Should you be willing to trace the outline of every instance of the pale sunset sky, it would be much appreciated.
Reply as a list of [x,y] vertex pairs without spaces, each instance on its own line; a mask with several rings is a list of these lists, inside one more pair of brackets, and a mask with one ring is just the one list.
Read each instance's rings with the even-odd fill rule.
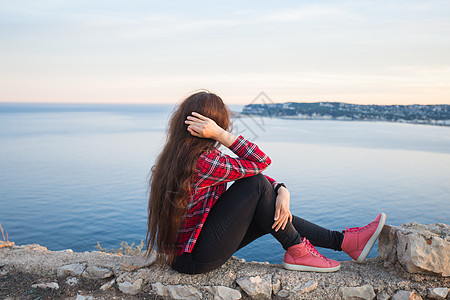
[[38,0],[0,1],[0,102],[109,103],[174,103],[197,89],[205,88],[220,95],[229,104],[248,104],[262,90],[275,102],[302,101],[336,101],[363,104],[450,104],[450,0],[369,1],[365,0],[335,1],[194,1]]

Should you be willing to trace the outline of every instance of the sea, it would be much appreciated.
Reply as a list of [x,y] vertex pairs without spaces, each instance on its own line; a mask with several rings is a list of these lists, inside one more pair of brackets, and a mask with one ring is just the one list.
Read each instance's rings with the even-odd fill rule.
[[[94,251],[98,242],[103,248],[118,249],[122,241],[137,245],[145,238],[146,231],[149,171],[164,143],[168,120],[175,105],[37,104],[24,103],[20,104],[2,103],[0,107],[0,223],[10,240],[19,245],[37,243],[53,250]],[[303,120],[253,117],[233,118],[233,131],[254,142],[272,159],[272,163],[264,173],[287,185],[291,195],[291,210],[293,214],[330,229],[336,230],[367,225],[381,212],[387,213],[387,224],[394,225],[411,222],[430,223],[450,223],[450,127],[398,123],[319,120]],[[234,254],[249,261],[266,261],[277,264],[282,262],[284,250],[272,236],[266,235]],[[350,260],[346,254],[328,249],[318,248],[319,252],[330,258],[341,260]],[[376,244],[368,256],[377,256]],[[241,106],[230,106],[233,111],[240,111]],[[233,154],[227,149],[221,149],[228,154]]]

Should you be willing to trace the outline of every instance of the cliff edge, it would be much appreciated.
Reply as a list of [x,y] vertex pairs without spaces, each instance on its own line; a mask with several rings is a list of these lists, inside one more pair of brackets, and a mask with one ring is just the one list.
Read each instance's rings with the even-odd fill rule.
[[[380,256],[360,264],[350,261],[341,262],[341,269],[335,273],[296,272],[282,269],[281,265],[256,262],[249,262],[233,257],[222,267],[207,274],[195,275],[182,275],[168,268],[157,267],[154,263],[154,257],[147,260],[140,256],[123,256],[96,251],[78,253],[71,250],[51,251],[37,244],[16,246],[12,245],[0,247],[0,299],[138,299],[332,299],[446,299],[450,287],[449,266],[450,247],[449,226],[444,224],[423,225],[415,223],[398,226],[385,226],[380,237],[379,248]],[[421,263],[416,257],[429,258],[421,267],[407,268],[412,264],[405,261],[409,255],[414,264]],[[425,247],[420,250],[418,255],[408,252],[408,248]],[[403,234],[409,238],[409,242],[402,238]],[[414,234],[418,238],[412,242]]]

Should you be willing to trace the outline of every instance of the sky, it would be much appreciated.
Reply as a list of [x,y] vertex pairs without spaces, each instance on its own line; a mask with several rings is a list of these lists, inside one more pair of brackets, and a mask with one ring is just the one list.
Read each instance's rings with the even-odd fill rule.
[[450,104],[450,1],[383,0],[377,1],[358,0],[352,1],[222,1],[192,1],[40,0],[0,0],[0,102],[117,103],[175,103],[198,89],[206,89],[219,95],[228,104],[249,104],[262,91],[274,102],[302,102],[335,101],[362,104]]

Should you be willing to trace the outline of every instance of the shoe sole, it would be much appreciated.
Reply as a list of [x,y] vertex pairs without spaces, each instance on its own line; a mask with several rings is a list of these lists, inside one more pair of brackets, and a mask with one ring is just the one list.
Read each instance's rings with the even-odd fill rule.
[[355,262],[360,263],[364,262],[376,241],[384,226],[386,219],[386,215],[385,213],[381,213],[381,218],[376,230],[367,243],[363,249],[363,250],[360,255]]
[[282,265],[283,268],[290,270],[298,271],[317,272],[335,272],[339,270],[340,269],[340,265],[336,266],[337,267],[323,268],[315,267],[302,265],[298,265],[290,264],[283,262]]

